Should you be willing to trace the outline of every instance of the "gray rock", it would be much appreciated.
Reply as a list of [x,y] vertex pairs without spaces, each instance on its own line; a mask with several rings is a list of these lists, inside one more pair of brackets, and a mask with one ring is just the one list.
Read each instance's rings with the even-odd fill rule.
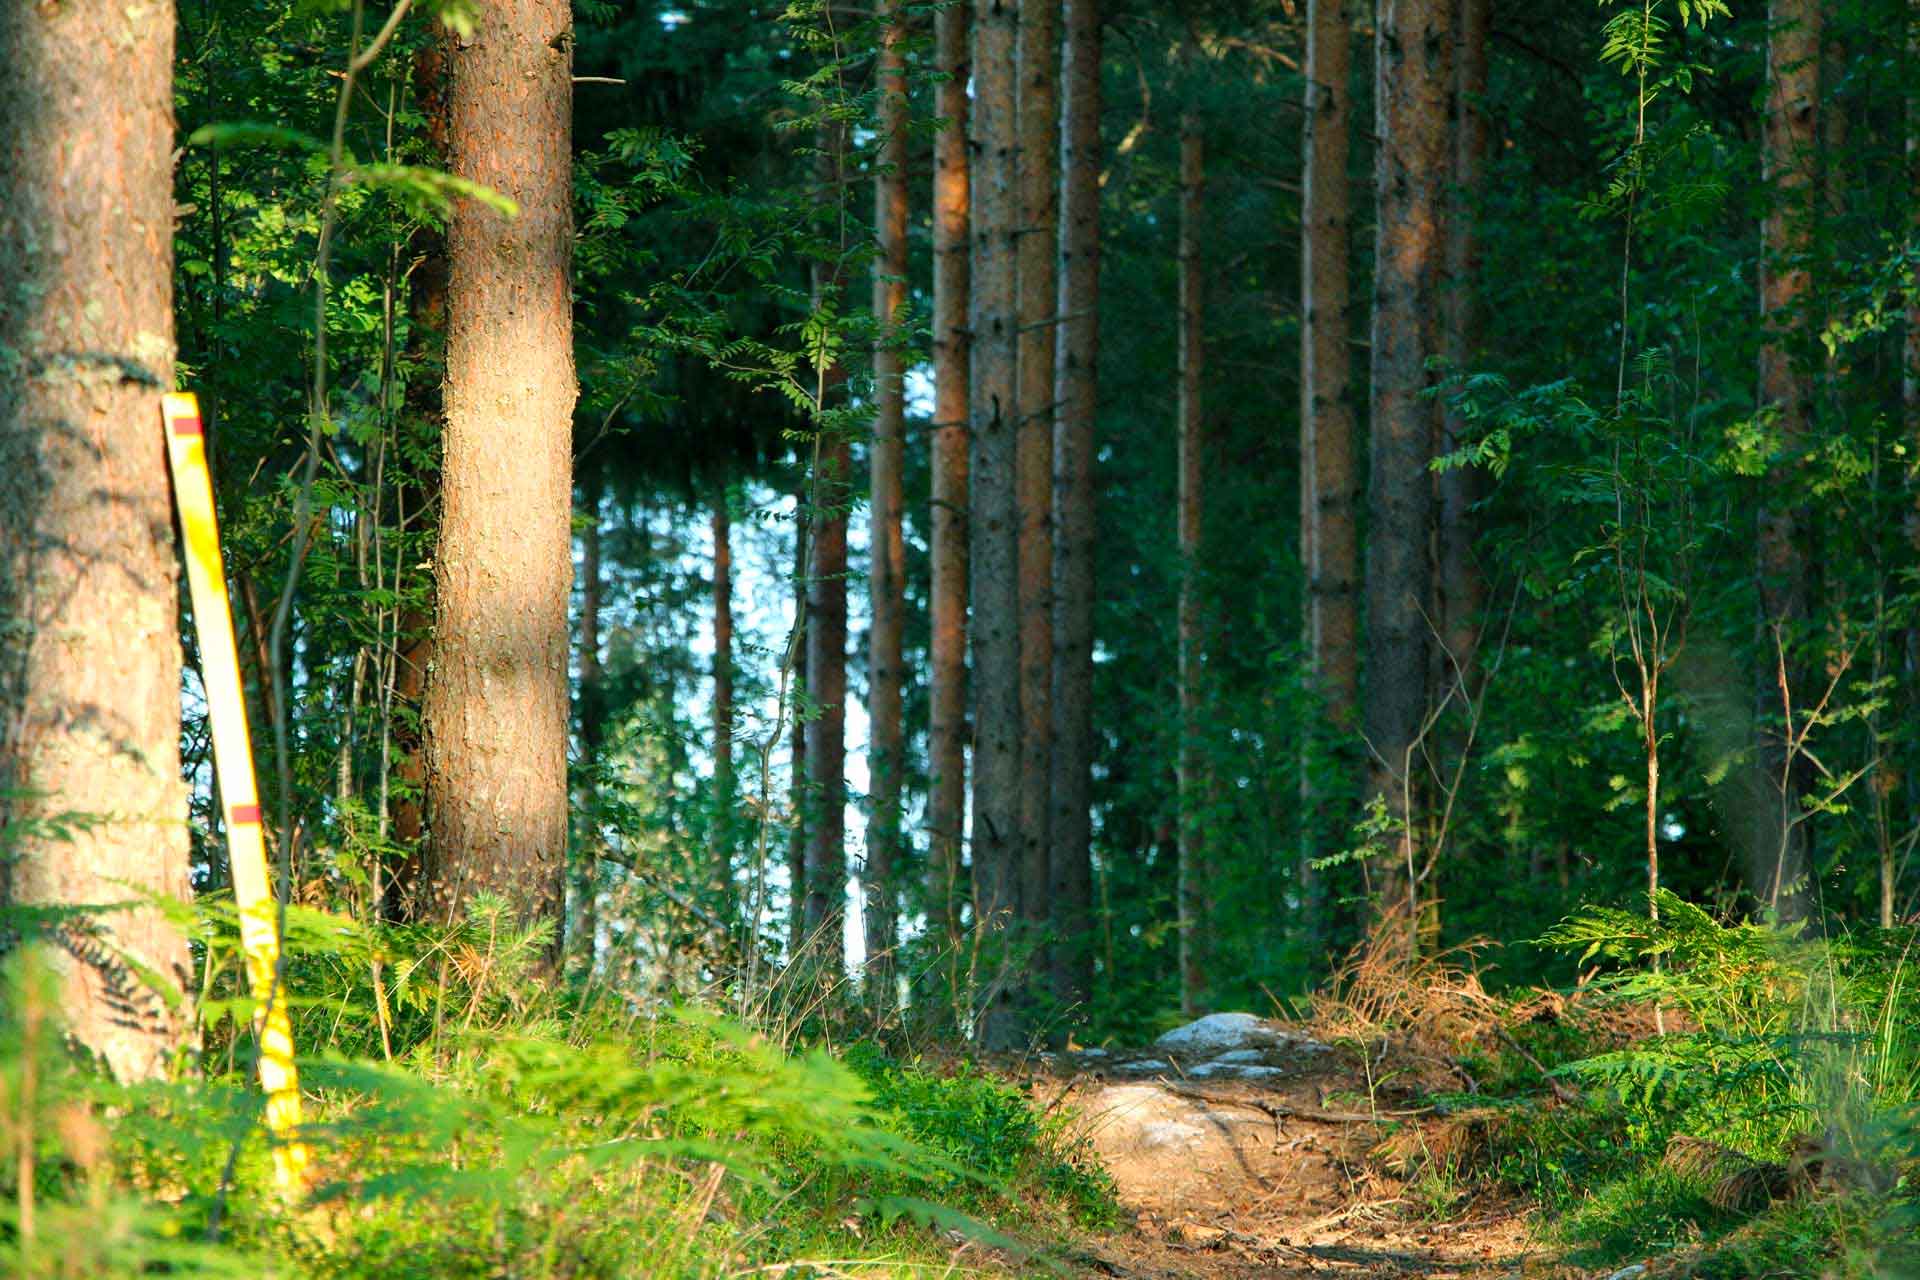
[[1197,1064],[1187,1070],[1187,1075],[1196,1079],[1219,1079],[1260,1080],[1282,1077],[1287,1073],[1281,1068],[1259,1064],[1231,1063],[1216,1061]]
[[1281,1032],[1249,1013],[1217,1013],[1207,1015],[1164,1034],[1156,1040],[1155,1047],[1178,1053],[1212,1056],[1227,1051],[1267,1047],[1278,1043]]

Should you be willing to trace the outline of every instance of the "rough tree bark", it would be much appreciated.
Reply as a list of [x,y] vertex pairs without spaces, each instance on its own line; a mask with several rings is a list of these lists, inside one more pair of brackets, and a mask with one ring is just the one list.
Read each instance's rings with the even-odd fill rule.
[[1397,825],[1385,854],[1369,868],[1374,908],[1381,918],[1399,917],[1410,931],[1415,926],[1410,868],[1414,850],[1413,757],[1428,699],[1429,647],[1426,609],[1431,583],[1428,546],[1433,490],[1427,467],[1438,431],[1437,406],[1428,396],[1428,359],[1441,353],[1442,275],[1445,261],[1444,198],[1450,170],[1447,123],[1450,94],[1451,7],[1447,0],[1382,0],[1376,25],[1376,233],[1371,365],[1369,528],[1366,557],[1367,665],[1364,724],[1369,749],[1368,794],[1385,802],[1386,815]]
[[1204,662],[1200,604],[1199,561],[1203,531],[1205,423],[1202,394],[1205,356],[1203,278],[1200,242],[1204,184],[1204,149],[1197,116],[1190,111],[1182,115],[1180,130],[1180,214],[1178,260],[1179,329],[1178,448],[1178,543],[1182,561],[1178,607],[1178,670],[1180,734],[1178,761],[1177,903],[1179,915],[1179,962],[1182,1012],[1189,1017],[1198,1014],[1207,989],[1206,944],[1207,893],[1198,810],[1207,787],[1197,742]]
[[931,563],[931,662],[928,824],[931,838],[930,896],[948,953],[949,996],[955,987],[960,944],[960,876],[965,806],[967,596],[968,592],[969,284],[968,81],[971,74],[970,5],[957,3],[944,6],[936,16],[936,62],[944,78],[937,88],[936,112],[945,123],[934,141],[933,220],[933,290],[934,424],[932,444]]
[[[806,632],[806,687],[817,716],[806,725],[807,797],[811,807],[805,857],[804,933],[825,973],[838,976],[844,957],[843,921],[847,886],[845,847],[845,729],[847,626],[848,514],[852,495],[850,443],[843,430],[821,427],[827,434],[819,454],[819,474],[813,478],[814,509],[809,513],[808,616]],[[840,199],[847,137],[843,123],[824,123],[818,131],[818,176],[824,199]],[[837,299],[844,286],[837,266],[816,262],[813,268],[813,298],[816,308]],[[824,400],[836,399],[845,381],[844,369],[837,362],[821,374],[819,386]]]
[[1772,414],[1781,447],[1764,480],[1756,515],[1756,567],[1760,604],[1756,698],[1761,728],[1758,758],[1768,799],[1753,846],[1748,888],[1770,909],[1797,918],[1804,908],[1799,889],[1807,870],[1804,826],[1790,821],[1799,811],[1799,786],[1785,754],[1782,682],[1797,695],[1801,690],[1799,652],[1808,611],[1807,516],[1799,491],[1798,458],[1810,423],[1812,390],[1806,343],[1804,307],[1811,280],[1807,265],[1819,115],[1820,10],[1813,0],[1772,0],[1768,8],[1767,99],[1762,142],[1763,176],[1772,198],[1763,222],[1759,293],[1764,336],[1758,368],[1759,406]]
[[[1351,123],[1351,24],[1347,0],[1309,0],[1302,181],[1302,331],[1301,556],[1306,583],[1305,624],[1308,655],[1330,732],[1318,745],[1322,753],[1352,735],[1358,692],[1358,483],[1350,341],[1351,196],[1348,169]],[[1301,875],[1307,934],[1312,943],[1325,939],[1325,889],[1310,863],[1325,852],[1319,841],[1339,821],[1320,792],[1325,773],[1311,748],[1302,751],[1301,796],[1303,813]]]
[[456,42],[450,56],[449,126],[453,172],[514,199],[519,213],[511,219],[471,199],[457,202],[449,227],[450,269],[442,523],[435,568],[437,626],[425,707],[430,835],[425,880],[431,918],[455,921],[476,891],[499,894],[520,920],[559,920],[567,833],[568,609],[571,584],[572,412],[576,397],[570,293],[571,217],[571,10],[564,0],[482,0],[472,38]]
[[[174,5],[162,0],[139,6],[13,4],[0,9],[0,114],[8,123],[0,148],[0,365],[11,372],[0,416],[0,727],[0,821],[10,856],[0,862],[0,900],[19,906],[124,903],[134,887],[183,900],[189,897],[185,791],[179,769],[181,651],[177,627],[177,572],[159,395],[173,387],[172,197]],[[51,934],[67,1032],[124,1081],[159,1076],[187,1033],[178,1014],[138,976],[142,967],[182,989],[189,981],[187,941],[157,910],[105,912],[62,924]]]
[[1041,949],[1034,959],[1043,965],[1050,910],[1049,837],[1052,722],[1052,503],[1059,203],[1058,154],[1059,0],[1020,0],[1017,63],[1018,194],[1017,263],[1017,468],[1021,746],[1019,814],[1021,901],[1027,942]]
[[1101,124],[1101,26],[1098,0],[1065,0],[1061,161],[1063,206],[1060,219],[1059,330],[1055,372],[1053,630],[1053,732],[1050,896],[1057,937],[1051,952],[1051,984],[1056,1003],[1063,1009],[1085,1001],[1092,986],[1091,805],[1095,497],[1094,476],[1097,397]]
[[978,1016],[978,1037],[988,1049],[1013,1048],[1022,1040],[1023,1029],[1008,987],[1017,977],[1003,966],[1008,925],[1020,918],[1019,877],[1020,753],[1018,538],[1016,498],[1017,365],[1016,262],[1017,243],[1016,0],[974,0],[971,197],[970,386],[970,571],[975,724],[972,817],[974,916],[988,970],[977,976],[993,994]]
[[905,609],[902,476],[905,440],[904,385],[895,329],[906,302],[908,201],[905,167],[907,100],[904,46],[907,33],[901,0],[883,0],[878,71],[880,145],[874,191],[878,255],[874,264],[873,310],[880,333],[874,352],[875,418],[870,458],[870,592],[872,619],[869,635],[869,786],[871,810],[864,875],[864,920],[870,1004],[882,1013],[893,1006],[893,953],[896,941],[895,869],[899,859],[901,831],[901,772],[904,764],[902,714],[902,640]]

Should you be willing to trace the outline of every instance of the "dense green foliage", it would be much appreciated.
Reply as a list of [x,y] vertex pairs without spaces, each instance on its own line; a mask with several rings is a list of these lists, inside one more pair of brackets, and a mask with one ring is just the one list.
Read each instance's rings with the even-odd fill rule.
[[[908,680],[907,853],[897,881],[908,1008],[878,1016],[858,973],[818,973],[788,936],[789,747],[809,701],[790,687],[796,529],[821,515],[818,451],[835,434],[865,445],[874,323],[855,299],[869,264],[873,21],[811,0],[577,0],[575,46],[576,531],[597,546],[598,679],[577,681],[571,896],[562,934],[597,929],[558,977],[541,971],[550,929],[516,925],[491,901],[451,928],[398,923],[420,850],[397,816],[419,802],[419,710],[398,658],[431,625],[446,217],[456,198],[434,122],[438,44],[473,18],[458,0],[420,6],[341,100],[360,0],[184,0],[177,69],[176,285],[180,378],[204,403],[268,819],[286,845],[288,987],[319,1154],[311,1202],[275,1203],[259,1114],[203,707],[191,676],[183,748],[193,799],[196,904],[167,904],[195,940],[197,1042],[170,1084],[108,1087],[64,1047],[31,950],[10,958],[0,1028],[0,1268],[17,1275],[619,1276],[717,1276],[808,1257],[888,1267],[945,1257],[945,1238],[1061,1237],[1118,1223],[1110,1181],[1055,1117],[978,1063],[909,1051],[953,1025],[927,884],[925,682]],[[1482,937],[1497,998],[1606,967],[1585,998],[1651,1024],[1628,1036],[1554,1023],[1462,1058],[1500,1110],[1488,1177],[1547,1206],[1561,1242],[1610,1261],[1707,1241],[1702,1275],[1911,1267],[1920,1125],[1920,1002],[1914,983],[1920,724],[1920,427],[1903,395],[1904,309],[1920,284],[1906,153],[1920,108],[1913,7],[1902,0],[1837,0],[1824,7],[1824,135],[1790,357],[1813,390],[1810,432],[1789,441],[1757,395],[1759,222],[1780,198],[1759,161],[1768,17],[1762,6],[1650,2],[1499,7],[1484,113],[1495,125],[1486,181],[1452,201],[1480,236],[1479,271],[1447,282],[1485,312],[1481,344],[1437,389],[1468,429],[1434,465],[1485,479],[1473,526],[1489,600],[1477,678],[1435,706],[1418,836],[1436,947]],[[1291,1011],[1363,931],[1365,857],[1383,831],[1357,804],[1362,742],[1330,732],[1303,652],[1299,531],[1299,5],[1265,0],[1130,4],[1106,13],[1095,697],[1093,991],[1078,1007],[1039,1009],[1046,1035],[1135,1044],[1178,1020],[1176,595],[1196,581],[1204,620],[1199,750],[1213,1006]],[[1207,139],[1208,504],[1200,554],[1184,563],[1175,531],[1177,132],[1190,111]],[[929,5],[910,5],[911,190],[906,669],[929,664],[927,143],[936,128]],[[1753,1165],[1818,1155],[1835,1193],[1776,1207],[1717,1204],[1717,1180],[1667,1163],[1675,1138],[1709,1140]],[[1805,512],[1810,607],[1787,628],[1760,626],[1753,511],[1766,500]],[[735,740],[713,739],[710,517],[717,502],[735,521]],[[1806,918],[1771,918],[1750,866],[1780,828],[1807,837]],[[1352,156],[1357,228],[1370,223],[1371,137]],[[819,180],[816,150],[844,126],[839,185]],[[1766,773],[1766,737],[1784,741],[1798,796]],[[1372,119],[1371,65],[1354,59],[1355,120]],[[309,429],[319,443],[310,521],[300,527]],[[1649,898],[1643,832],[1652,821],[1663,889]],[[845,299],[811,297],[815,272],[849,281]],[[1354,298],[1367,298],[1370,253],[1356,248]]]

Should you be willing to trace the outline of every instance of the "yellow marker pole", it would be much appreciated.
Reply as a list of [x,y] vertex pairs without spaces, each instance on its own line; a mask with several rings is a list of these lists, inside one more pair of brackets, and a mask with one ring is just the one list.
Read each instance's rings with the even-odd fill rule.
[[163,395],[163,419],[175,497],[185,546],[185,563],[211,723],[216,775],[223,804],[232,880],[250,989],[262,1006],[255,1016],[260,1042],[259,1074],[266,1097],[266,1125],[276,1140],[273,1149],[276,1185],[286,1193],[302,1189],[309,1152],[292,1138],[302,1119],[286,992],[275,980],[280,944],[277,902],[269,876],[262,819],[201,419],[195,395]]

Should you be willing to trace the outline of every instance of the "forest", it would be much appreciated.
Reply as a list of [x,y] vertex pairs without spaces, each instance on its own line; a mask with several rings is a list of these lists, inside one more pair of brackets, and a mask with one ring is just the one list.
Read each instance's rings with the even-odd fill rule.
[[629,1277],[1844,1277],[1920,1274],[1920,3],[1871,0],[11,0],[0,12],[0,1266],[4,1276]]

